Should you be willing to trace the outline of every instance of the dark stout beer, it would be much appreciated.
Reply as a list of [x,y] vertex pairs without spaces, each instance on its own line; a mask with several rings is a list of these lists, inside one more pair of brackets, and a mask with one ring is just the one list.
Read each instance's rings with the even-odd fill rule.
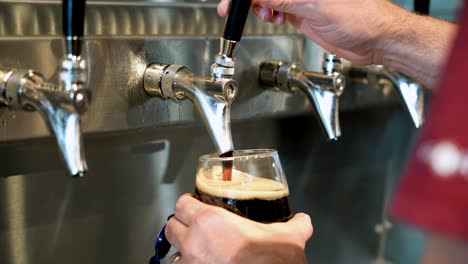
[[196,182],[195,197],[205,203],[222,207],[230,211],[255,221],[268,223],[282,221],[287,221],[291,216],[288,195],[289,193],[287,187],[277,181],[253,176],[233,169],[231,181],[224,181],[221,168],[216,167],[206,170],[200,170],[197,176]]

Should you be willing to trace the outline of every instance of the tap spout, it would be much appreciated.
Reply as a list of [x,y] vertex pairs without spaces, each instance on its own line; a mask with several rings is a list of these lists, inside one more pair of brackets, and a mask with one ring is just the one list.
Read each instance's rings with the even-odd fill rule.
[[231,104],[236,94],[237,88],[237,83],[231,79],[222,79],[206,78],[195,76],[189,68],[179,65],[172,65],[152,64],[146,69],[144,77],[144,84],[145,90],[149,95],[161,97],[178,102],[186,97],[193,102],[208,131],[219,155],[234,150],[231,132],[230,119]]
[[310,72],[305,73],[297,76],[291,83],[291,89],[294,90],[296,89],[304,92],[311,102],[320,121],[322,128],[329,140],[337,140],[341,135],[341,131],[339,119],[339,98],[340,94],[336,93],[334,88],[338,78],[330,76],[324,76],[321,74]]
[[69,172],[72,176],[84,176],[87,170],[87,166],[85,158],[83,144],[80,129],[80,113],[86,111],[90,96],[86,90],[72,91],[67,91],[45,82],[43,77],[38,73],[30,70],[28,71],[11,71],[5,75],[4,84],[4,96],[10,108],[29,111],[33,111],[38,110],[48,126],[50,131],[55,135],[62,157],[66,164]]
[[341,136],[341,132],[339,120],[339,97],[344,89],[345,85],[345,79],[343,75],[337,72],[329,74],[325,74],[307,71],[299,65],[285,62],[273,61],[262,62],[260,69],[260,76],[259,74],[260,83],[269,88],[289,92],[301,91],[307,96],[314,108],[316,114],[319,119],[322,128],[328,139],[335,140]]
[[424,122],[424,88],[419,84],[410,80],[410,78],[400,73],[393,70],[387,69],[388,70],[381,71],[382,75],[389,79],[395,86],[400,97],[405,107],[404,107],[409,115],[415,127],[417,128],[421,127]]
[[363,78],[373,80],[381,80],[383,79],[389,81],[394,86],[401,101],[412,122],[416,128],[421,127],[424,122],[424,109],[425,105],[424,100],[424,87],[421,85],[413,81],[408,77],[392,69],[378,65],[374,65],[369,67],[357,66],[351,67],[349,73],[352,78]]

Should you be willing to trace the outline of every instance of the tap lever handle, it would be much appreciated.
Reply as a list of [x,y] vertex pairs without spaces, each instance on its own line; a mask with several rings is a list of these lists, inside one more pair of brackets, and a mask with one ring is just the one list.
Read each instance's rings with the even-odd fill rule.
[[63,31],[66,41],[67,55],[80,56],[81,52],[81,43],[84,33],[85,2],[85,0],[63,0],[63,11],[62,15]]
[[241,40],[242,35],[251,4],[251,0],[231,0],[228,16],[227,16],[225,28],[223,36],[224,39],[237,42]]

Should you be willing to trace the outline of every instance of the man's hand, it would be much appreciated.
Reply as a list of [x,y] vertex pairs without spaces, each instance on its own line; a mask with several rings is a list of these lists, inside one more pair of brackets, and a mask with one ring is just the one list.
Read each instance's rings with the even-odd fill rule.
[[175,216],[170,219],[166,227],[166,235],[171,244],[182,253],[182,258],[177,263],[202,263],[206,264],[213,263],[268,263],[272,264],[279,263],[306,263],[304,252],[305,243],[311,237],[313,229],[309,216],[301,213],[295,215],[289,222],[282,223],[264,224],[252,221],[234,214],[224,209],[218,207],[207,205],[187,194],[180,197],[176,203]]
[[[339,56],[358,64],[371,64],[375,62],[375,51],[383,34],[389,28],[399,25],[401,21],[395,12],[403,10],[385,0],[253,0],[253,10],[262,21],[281,25],[286,20],[318,44],[327,50],[335,53]],[[227,14],[229,0],[222,0],[218,7],[218,13],[223,16]],[[411,13],[405,11],[406,15]]]
[[[444,21],[414,14],[392,3],[388,0],[253,0],[253,10],[262,21],[281,24],[287,21],[308,37],[325,49],[355,64],[379,64],[391,67],[413,78],[427,87],[432,88],[438,79],[441,66],[443,65],[451,47],[452,39],[458,27]],[[226,16],[230,0],[222,0],[218,7],[218,13],[222,16]]]

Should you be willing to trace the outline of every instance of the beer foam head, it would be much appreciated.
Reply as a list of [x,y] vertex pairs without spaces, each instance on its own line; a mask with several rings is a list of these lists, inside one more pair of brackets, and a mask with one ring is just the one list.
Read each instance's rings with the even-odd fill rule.
[[273,180],[254,176],[240,171],[233,168],[231,181],[223,181],[222,170],[221,166],[216,166],[210,169],[199,169],[196,179],[196,188],[200,191],[213,196],[229,198],[241,200],[255,199],[272,200],[279,199],[289,195],[288,188],[280,182]]

